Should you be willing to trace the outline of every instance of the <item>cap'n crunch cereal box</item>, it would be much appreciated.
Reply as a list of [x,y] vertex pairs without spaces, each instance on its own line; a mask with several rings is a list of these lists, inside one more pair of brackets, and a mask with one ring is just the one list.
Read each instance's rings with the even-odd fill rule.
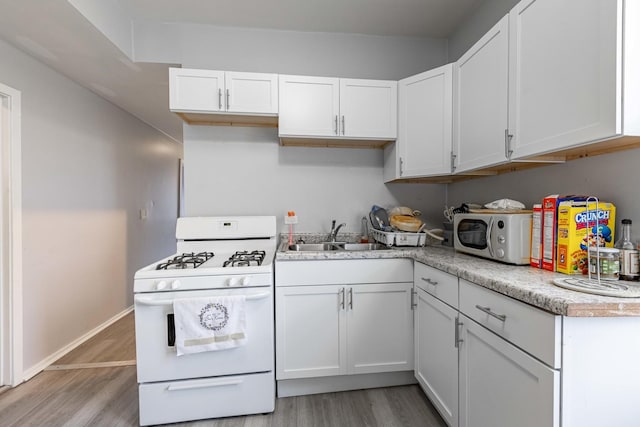
[[588,202],[588,210],[586,202],[567,201],[559,204],[558,213],[557,271],[566,274],[588,274],[587,250],[589,246],[613,247],[614,243],[615,219],[615,207],[612,203],[598,202],[596,211],[596,202]]

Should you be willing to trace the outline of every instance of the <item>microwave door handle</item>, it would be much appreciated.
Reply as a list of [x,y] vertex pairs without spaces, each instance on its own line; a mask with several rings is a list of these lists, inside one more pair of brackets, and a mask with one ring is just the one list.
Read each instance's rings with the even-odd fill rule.
[[485,239],[486,237],[486,242],[489,253],[492,258],[494,257],[493,249],[491,243],[491,238],[494,221],[493,222],[493,217],[490,217],[489,222],[487,229]]

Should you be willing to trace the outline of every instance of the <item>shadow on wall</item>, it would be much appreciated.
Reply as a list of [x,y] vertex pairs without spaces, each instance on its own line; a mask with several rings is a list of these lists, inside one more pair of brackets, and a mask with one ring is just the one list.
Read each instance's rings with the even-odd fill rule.
[[544,196],[552,194],[577,194],[596,195],[602,200],[616,204],[618,218],[629,218],[640,221],[640,194],[637,184],[639,182],[637,169],[640,162],[640,149],[626,151],[573,160],[563,164],[551,165],[533,169],[496,176],[449,184],[447,193],[448,203],[458,205],[463,202],[475,202],[483,204],[501,198],[508,198],[520,201],[531,209],[533,203],[540,203]]

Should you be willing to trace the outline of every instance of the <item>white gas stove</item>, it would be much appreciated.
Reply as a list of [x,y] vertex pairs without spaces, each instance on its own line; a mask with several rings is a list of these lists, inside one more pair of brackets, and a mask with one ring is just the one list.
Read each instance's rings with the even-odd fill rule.
[[[273,302],[273,262],[277,246],[275,217],[256,216],[252,217],[193,217],[179,218],[176,227],[177,253],[141,269],[134,276],[137,365],[140,409],[140,424],[145,425],[258,413],[273,412],[275,404]],[[213,298],[230,295],[244,295],[246,302],[247,345],[230,349],[177,356],[175,344],[174,301],[182,299]]]

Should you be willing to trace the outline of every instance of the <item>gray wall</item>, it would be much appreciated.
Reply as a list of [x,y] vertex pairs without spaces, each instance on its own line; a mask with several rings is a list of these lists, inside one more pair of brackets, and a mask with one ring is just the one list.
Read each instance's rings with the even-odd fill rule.
[[367,214],[373,204],[389,207],[396,205],[407,205],[423,211],[425,217],[434,225],[440,220],[444,198],[444,186],[424,184],[396,184],[384,185],[382,171],[383,151],[374,149],[356,149],[283,147],[278,144],[277,129],[224,127],[184,126],[185,150],[185,185],[186,215],[276,215],[282,231],[285,212],[294,210],[299,218],[299,223],[294,229],[299,232],[329,232],[331,218],[348,224],[342,231],[359,232],[362,216]]
[[[178,159],[181,155],[182,147],[127,113],[0,40],[0,82],[22,92],[23,277],[24,319],[24,368],[27,374],[40,366],[59,350],[132,305],[133,274],[140,267],[175,251],[174,229],[177,212]],[[138,219],[140,208],[150,208],[150,218],[144,222]]]
[[478,40],[494,25],[515,6],[520,0],[484,0],[476,12],[469,17],[459,28],[455,33],[450,36],[448,48],[448,62],[452,62],[456,61]]
[[447,43],[446,39],[393,37],[352,34],[341,34],[264,30],[209,26],[205,25],[137,22],[134,27],[135,61],[177,63],[186,68],[201,68],[218,70],[310,75],[315,76],[386,79],[400,79],[445,64],[447,59]]
[[[347,224],[346,231],[360,232],[361,217],[367,214],[374,202],[388,207],[399,204],[423,210],[426,218],[436,225],[441,221],[441,213],[444,202],[444,185],[404,184],[384,185],[383,180],[383,151],[372,149],[340,149],[279,147],[276,129],[184,126],[185,156],[185,215],[262,214],[277,215],[279,227],[283,228],[283,216],[290,210],[296,211],[300,220],[297,231],[329,231],[331,218]],[[399,79],[444,64],[446,60],[446,40],[337,34],[227,28],[199,25],[137,23],[135,27],[135,49],[137,61],[181,63],[185,67],[309,75],[387,79]]]

